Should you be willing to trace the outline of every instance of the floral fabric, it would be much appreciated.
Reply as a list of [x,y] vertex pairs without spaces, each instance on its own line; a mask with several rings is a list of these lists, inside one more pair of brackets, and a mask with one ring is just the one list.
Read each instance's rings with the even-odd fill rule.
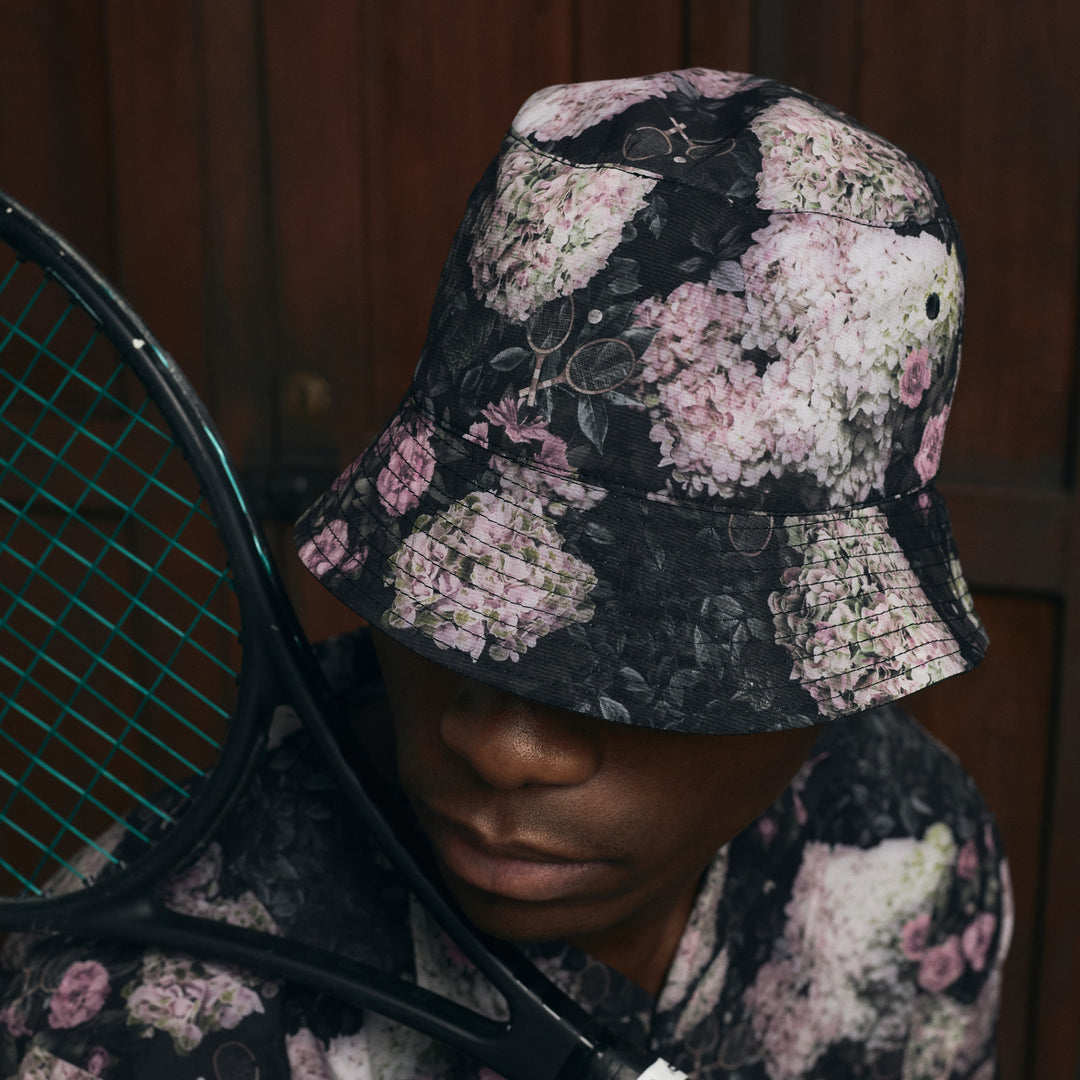
[[633,724],[688,731],[742,732],[811,725],[881,704],[976,665],[987,645],[957,562],[946,511],[932,487],[959,364],[964,293],[963,256],[956,227],[933,177],[901,150],[806,94],[770,80],[692,68],[648,77],[549,87],[526,101],[472,197],[444,269],[423,353],[405,401],[381,437],[300,520],[296,535],[302,561],[338,598],[417,652],[476,677],[556,706]]
[[[950,754],[901,713],[884,708],[825,727],[806,764],[774,805],[718,853],[705,878],[662,990],[656,999],[614,971],[562,942],[527,946],[525,951],[543,971],[597,1017],[701,1080],[794,1080],[798,1078],[991,1080],[1001,969],[1013,925],[1009,877],[996,827],[971,782]],[[30,1080],[249,1078],[287,1080],[496,1080],[492,1072],[408,1029],[301,987],[205,959],[126,945],[14,934],[5,944],[0,980],[0,1077]],[[280,736],[209,847],[165,887],[166,902],[182,911],[292,937],[359,958],[497,1017],[498,997],[411,898],[385,859],[358,834],[306,733],[296,724]],[[342,723],[370,708],[377,691],[355,681],[376,676],[367,639],[355,635],[324,646],[323,657],[339,694]]]

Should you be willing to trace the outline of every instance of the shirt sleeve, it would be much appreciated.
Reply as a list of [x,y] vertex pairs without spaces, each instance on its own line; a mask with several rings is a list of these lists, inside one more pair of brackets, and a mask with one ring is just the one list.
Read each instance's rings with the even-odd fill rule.
[[908,955],[917,954],[917,993],[910,1032],[905,1051],[903,1076],[947,1077],[951,1080],[991,1080],[998,1075],[996,1039],[1003,973],[1013,930],[1013,895],[1007,860],[1000,853],[996,831],[991,821],[985,821],[983,838],[970,838],[959,849],[949,885],[949,903],[939,909],[922,934],[921,929],[906,929],[905,948]]

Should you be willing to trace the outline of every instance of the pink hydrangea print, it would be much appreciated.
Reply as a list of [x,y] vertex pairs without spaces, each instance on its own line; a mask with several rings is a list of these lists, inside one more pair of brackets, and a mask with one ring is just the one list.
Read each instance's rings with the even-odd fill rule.
[[542,142],[575,136],[587,129],[622,112],[630,106],[653,97],[662,96],[669,88],[670,76],[657,76],[634,79],[604,80],[582,83],[550,86],[535,93],[524,103],[513,122],[513,130]]
[[421,514],[414,531],[388,561],[387,582],[395,587],[394,602],[385,619],[395,629],[414,628],[429,636],[440,647],[463,651],[476,660],[486,649],[493,660],[517,659],[541,637],[574,622],[587,622],[594,614],[589,594],[598,580],[590,567],[562,548],[562,539],[552,524],[543,517],[543,503],[535,496],[525,496],[518,505],[489,492],[475,492],[449,507],[439,518]]
[[[892,457],[891,431],[905,394],[913,401],[914,385],[945,364],[957,344],[964,286],[956,253],[932,235],[906,236],[837,218],[796,214],[777,216],[754,235],[755,243],[742,257],[747,295],[740,345],[776,357],[768,370],[768,423],[776,437],[773,463],[778,473],[805,473],[829,491],[832,505],[864,501],[883,491],[885,474]],[[925,349],[925,361],[908,359]]]
[[198,861],[183,872],[169,879],[161,889],[161,898],[165,905],[176,912],[275,934],[280,932],[273,918],[252,891],[246,890],[237,897],[222,897],[219,882],[223,866],[223,855],[220,843],[212,842]]
[[925,951],[920,964],[917,979],[919,986],[932,993],[940,993],[949,987],[963,972],[965,964],[961,949],[960,938],[956,935],[950,935],[944,942]]
[[[607,490],[587,485],[579,481],[568,459],[566,442],[552,433],[542,421],[521,419],[516,395],[510,390],[500,402],[484,409],[482,415],[494,426],[502,426],[507,437],[516,443],[540,443],[528,462],[493,454],[490,460],[491,469],[500,475],[500,486],[510,501],[516,501],[521,494],[534,495],[539,499],[545,512],[553,516],[562,516],[568,508],[591,509],[604,499]],[[482,445],[487,446],[489,426],[484,424]]]
[[[661,448],[661,463],[672,467],[672,481],[692,495],[730,496],[771,476],[805,475],[826,491],[832,506],[864,501],[881,492],[893,453],[892,428],[899,409],[921,401],[934,364],[943,364],[956,345],[963,285],[956,255],[934,236],[898,236],[890,230],[868,230],[851,221],[808,215],[776,215],[741,259],[746,281],[745,298],[697,282],[680,285],[668,297],[645,300],[635,311],[635,325],[657,330],[643,358],[638,391],[653,420],[650,436]],[[746,356],[752,350],[770,357],[764,368]],[[928,289],[937,299],[928,307]]]
[[72,1028],[93,1018],[102,1008],[109,994],[109,981],[107,969],[97,961],[77,961],[68,967],[50,1001],[48,1019],[50,1027],[61,1029]]
[[220,964],[202,963],[183,957],[166,957],[154,949],[144,955],[138,980],[124,987],[129,1024],[144,1027],[144,1036],[149,1037],[156,1030],[164,1031],[171,1037],[178,1053],[186,1053],[197,1047],[207,1032],[234,1028],[248,1015],[265,1011],[255,987],[258,983],[253,975]]
[[294,1034],[286,1036],[286,1051],[289,1064],[290,1080],[328,1080],[333,1075],[333,1071],[327,1059],[326,1046],[309,1028],[302,1027]]
[[704,96],[717,99],[731,95],[751,78],[740,74],[699,69],[688,69],[681,72],[667,72],[635,79],[605,80],[548,87],[533,94],[520,109],[513,123],[513,130],[542,142],[576,136],[598,123],[612,118],[633,105],[651,98],[661,97],[676,90],[675,75],[680,76]]
[[807,553],[805,563],[782,571],[782,588],[769,595],[777,643],[787,649],[795,661],[791,673],[815,699],[822,715],[835,716],[875,706],[965,670],[957,644],[941,622],[926,620],[932,607],[896,540],[889,534],[887,520],[878,508],[866,507],[845,517],[821,519],[815,523],[789,517],[786,522],[790,547]]
[[376,478],[376,487],[381,503],[388,513],[399,516],[418,506],[421,497],[430,485],[435,466],[435,456],[430,445],[431,423],[426,417],[418,416],[407,422],[398,415],[383,434],[375,451],[385,453],[387,446],[391,447],[389,459]]
[[344,520],[338,519],[327,524],[298,548],[299,558],[315,577],[320,578],[335,570],[346,575],[358,572],[362,567],[368,555],[367,545],[359,545],[354,548],[350,543],[348,526]]
[[19,1080],[85,1080],[94,1074],[58,1057],[39,1045],[31,1044],[19,1064],[17,1074],[12,1074]]
[[790,96],[769,107],[750,123],[762,147],[762,171],[758,174],[760,207],[771,210],[804,210],[849,216],[875,223],[930,220],[936,210],[932,191],[914,163],[886,140],[826,114],[812,103]]
[[643,206],[658,178],[614,169],[599,170],[568,165],[522,145],[509,149],[501,159],[495,189],[479,211],[469,258],[474,285],[487,306],[509,318],[522,321],[549,300],[575,292],[599,272],[621,240],[623,228]]
[[[666,300],[648,299],[636,310],[635,325],[658,329],[644,355],[640,380],[654,421],[650,434],[661,450],[661,464],[674,466],[673,478],[692,494],[728,494],[740,485],[752,485],[772,470],[777,441],[771,406],[772,379],[758,377],[753,363],[743,358],[737,332],[743,315],[743,300],[704,284],[688,283],[678,287]],[[701,357],[710,357],[710,364],[701,363]]]

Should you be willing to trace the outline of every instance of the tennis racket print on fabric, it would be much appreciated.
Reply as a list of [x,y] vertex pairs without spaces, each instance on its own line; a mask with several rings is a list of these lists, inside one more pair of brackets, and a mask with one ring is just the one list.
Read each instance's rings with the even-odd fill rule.
[[[325,714],[329,691],[293,613],[215,426],[184,376],[129,307],[84,259],[18,203],[0,194],[0,930],[49,931],[171,948],[302,983],[418,1029],[475,1057],[511,1080],[681,1076],[602,1028],[513,949],[479,937],[432,882],[373,802],[336,741]],[[415,894],[506,1000],[510,1020],[499,1022],[355,960],[272,935],[173,912],[157,896],[163,881],[197,856],[265,751],[271,714],[284,702],[300,714],[340,789]],[[120,864],[114,854],[118,835],[138,854]]]

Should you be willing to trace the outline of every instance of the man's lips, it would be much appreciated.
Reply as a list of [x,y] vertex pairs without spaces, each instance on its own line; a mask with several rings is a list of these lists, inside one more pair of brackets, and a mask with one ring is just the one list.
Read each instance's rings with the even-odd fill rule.
[[599,878],[611,870],[612,862],[606,859],[580,859],[541,849],[520,841],[489,839],[474,829],[442,816],[424,814],[425,826],[440,860],[450,875],[477,889],[511,899],[538,902],[566,899],[587,890]]

